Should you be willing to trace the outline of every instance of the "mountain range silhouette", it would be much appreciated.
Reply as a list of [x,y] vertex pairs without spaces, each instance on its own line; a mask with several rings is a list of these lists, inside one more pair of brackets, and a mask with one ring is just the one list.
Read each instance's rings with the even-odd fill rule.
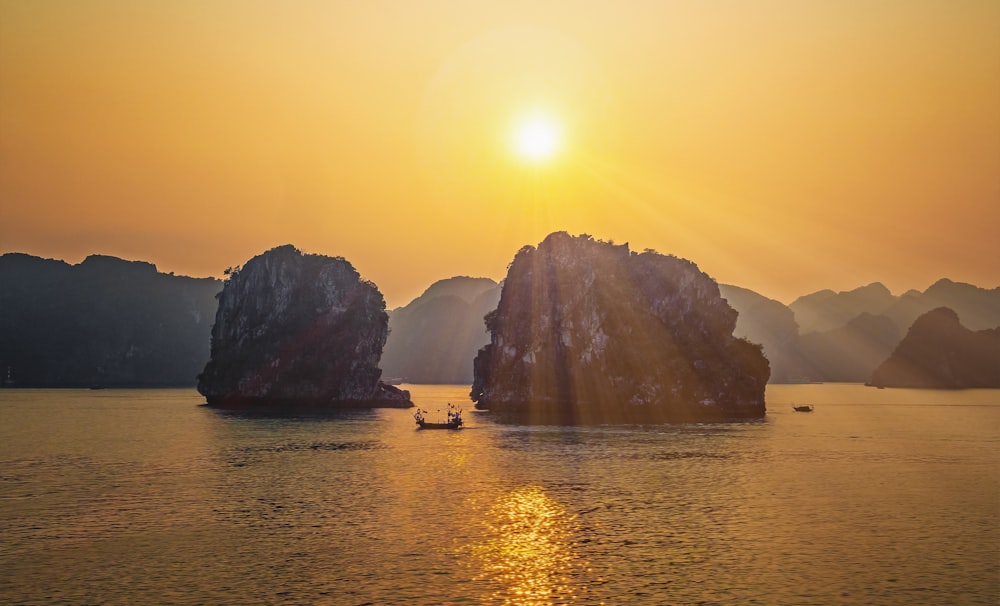
[[[192,386],[208,359],[212,325],[222,281],[211,278],[193,278],[160,273],[153,264],[93,254],[78,265],[18,253],[0,255],[0,367],[6,383],[24,387],[139,386]],[[978,331],[1000,327],[1000,287],[989,289],[942,278],[923,291],[911,290],[896,296],[878,281],[849,291],[821,290],[801,297],[787,305],[745,288],[720,284],[722,295],[739,314],[734,335],[761,344],[771,366],[771,382],[866,382],[901,342],[915,319],[939,307],[951,309],[964,329]],[[491,279],[460,276],[439,280],[408,304],[389,311],[389,335],[380,364],[384,378],[416,383],[471,384],[475,352],[490,340],[482,317],[497,306],[502,285]]]

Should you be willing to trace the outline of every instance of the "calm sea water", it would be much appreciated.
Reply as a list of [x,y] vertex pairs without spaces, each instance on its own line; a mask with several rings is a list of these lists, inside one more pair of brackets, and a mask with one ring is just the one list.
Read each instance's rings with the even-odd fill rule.
[[[467,405],[465,430],[416,431],[411,411],[388,409],[280,419],[226,413],[200,406],[201,398],[190,390],[0,390],[0,604],[998,604],[1000,588],[1000,391],[908,391],[830,384],[768,387],[768,417],[761,422],[714,425],[570,427],[505,425]],[[407,386],[423,409],[465,400],[466,386]],[[791,403],[813,403],[812,414],[791,412]]]

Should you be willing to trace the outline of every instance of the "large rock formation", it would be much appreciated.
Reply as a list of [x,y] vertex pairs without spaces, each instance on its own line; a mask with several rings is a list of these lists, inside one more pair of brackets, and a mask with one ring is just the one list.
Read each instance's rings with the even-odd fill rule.
[[378,362],[388,333],[384,299],[374,284],[362,280],[353,266],[345,259],[303,254],[289,244],[260,254],[230,275],[219,298],[215,324],[212,330],[211,358],[199,378],[198,389],[212,405],[264,404],[269,405],[302,404],[340,406],[410,406],[409,393],[381,383]]
[[470,384],[473,379],[472,361],[479,349],[490,341],[483,323],[484,314],[496,308],[500,293],[499,284],[487,278],[454,277],[436,282],[420,296],[407,305],[389,312],[390,333],[382,356],[381,365],[386,377],[399,377],[410,383],[437,383]]
[[1000,328],[972,331],[962,325],[957,314],[951,309],[942,307],[928,312],[918,318],[894,351],[873,373],[869,383],[881,387],[937,388],[944,389],[969,388],[1000,388]]
[[196,278],[160,273],[154,264],[92,254],[78,265],[16,253],[0,255],[0,371],[5,381],[9,367],[12,384],[19,387],[84,387],[97,385],[125,387],[194,386],[196,376],[208,360],[211,323],[217,304],[215,296],[222,288],[221,281],[211,278]]
[[561,233],[551,234],[535,248],[526,246],[516,255],[508,271],[497,310],[486,318],[492,341],[478,353],[474,363],[475,378],[471,395],[479,408],[529,414],[531,421],[612,422],[644,422],[762,417],[765,412],[764,391],[770,370],[759,346],[732,336],[738,314],[721,298],[718,285],[689,261],[652,252],[631,253],[627,247]]

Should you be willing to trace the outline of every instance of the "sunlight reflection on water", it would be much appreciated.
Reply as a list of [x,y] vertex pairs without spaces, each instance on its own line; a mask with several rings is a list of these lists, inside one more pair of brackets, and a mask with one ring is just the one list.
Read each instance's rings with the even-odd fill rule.
[[572,547],[571,538],[576,529],[576,517],[546,495],[543,489],[535,485],[514,490],[500,497],[487,513],[483,541],[470,548],[475,564],[483,570],[476,580],[488,579],[501,586],[492,595],[505,604],[524,606],[551,604],[553,599],[572,602],[576,597],[572,579],[574,571],[587,567]]

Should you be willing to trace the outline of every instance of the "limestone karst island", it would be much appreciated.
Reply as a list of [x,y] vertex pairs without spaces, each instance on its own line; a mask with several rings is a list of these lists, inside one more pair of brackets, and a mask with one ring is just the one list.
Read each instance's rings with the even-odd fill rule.
[[718,284],[691,262],[650,251],[635,253],[627,247],[560,232],[551,234],[536,247],[525,247],[518,253],[508,271],[497,310],[486,317],[492,341],[478,352],[474,366],[475,379],[471,394],[479,408],[528,414],[532,420],[586,422],[640,422],[762,417],[765,413],[764,393],[770,367],[759,346],[733,336],[737,314],[720,295]]
[[[557,232],[535,247],[525,247],[516,255],[503,285],[498,307],[484,318],[491,340],[475,357],[472,397],[480,408],[528,414],[547,422],[649,422],[761,417],[765,413],[764,390],[770,370],[760,346],[733,336],[737,314],[720,295],[718,284],[689,261],[648,251],[640,253],[589,237]],[[411,406],[408,393],[381,381],[380,358],[387,336],[388,317],[381,293],[344,259],[304,254],[288,244],[259,255],[231,273],[220,295],[211,342],[211,357],[198,379],[198,389],[210,404],[222,406],[268,405]]]
[[224,406],[264,405],[389,406],[410,406],[409,393],[381,382],[378,364],[388,331],[388,318],[383,297],[374,284],[362,280],[352,265],[344,259],[302,253],[289,244],[252,258],[240,269],[233,271],[220,294],[211,344],[211,357],[198,379],[198,389],[210,404]]
[[[635,312],[656,298],[648,293],[673,279],[674,272],[635,277],[630,265],[683,267],[686,262],[650,252],[637,254],[622,247],[556,233],[536,248],[527,246],[510,266],[511,274],[502,284],[486,278],[454,277],[438,280],[407,305],[387,311],[379,293],[344,260],[303,254],[288,245],[263,254],[223,281],[161,273],[153,264],[92,254],[77,265],[18,253],[0,254],[0,387],[194,387],[199,374],[211,402],[275,402],[274,398],[342,406],[373,402],[395,406],[399,395],[383,383],[476,385],[481,408],[523,409],[513,402],[530,394],[565,414],[567,400],[582,402],[581,389],[598,388],[586,368],[610,371],[625,363],[631,372],[682,343],[672,332],[669,342],[652,337],[667,326],[615,333],[626,317],[640,327],[651,320]],[[941,278],[923,291],[912,290],[895,296],[879,282],[842,292],[824,290],[800,297],[787,305],[745,288],[719,283],[719,292],[732,311],[711,302],[716,318],[737,313],[732,336],[761,346],[770,368],[769,383],[842,382],[897,387],[961,389],[1000,387],[1000,291]],[[557,334],[531,333],[510,318],[540,311],[540,296],[558,313],[547,315],[564,323]],[[618,401],[640,402],[656,382],[650,374],[627,388],[623,379],[602,387]],[[699,299],[670,322],[671,331],[690,332],[709,299]],[[676,384],[659,393],[687,392],[702,414],[724,403],[702,388],[685,391]],[[704,362],[699,352],[711,342],[725,355],[733,345],[719,335],[718,340],[696,339],[677,355]],[[598,418],[642,416],[656,407],[631,403],[618,409],[604,405]],[[551,256],[558,242],[595,253],[569,263]],[[502,368],[488,366],[507,356],[513,346],[523,361],[506,360],[520,375],[503,386]],[[598,362],[584,344],[594,342],[621,359]],[[312,279],[321,274],[344,276],[333,292],[319,293],[327,282]],[[677,300],[694,295],[699,280],[674,287]],[[587,322],[575,317],[583,303],[594,306]],[[540,280],[536,265],[546,266],[550,281]],[[525,283],[525,267],[531,268],[534,283]],[[360,324],[343,314],[356,312]],[[609,260],[626,259],[620,267]]]

